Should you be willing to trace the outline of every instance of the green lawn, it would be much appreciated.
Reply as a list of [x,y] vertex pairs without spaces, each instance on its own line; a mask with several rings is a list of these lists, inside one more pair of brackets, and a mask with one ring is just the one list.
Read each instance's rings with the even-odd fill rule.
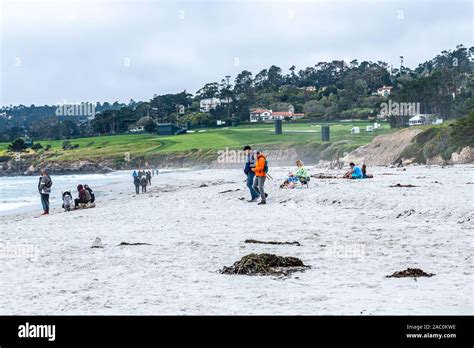
[[[52,146],[52,154],[55,158],[65,160],[76,158],[116,158],[123,157],[124,153],[129,152],[131,156],[143,156],[161,153],[181,152],[193,149],[209,149],[240,148],[244,145],[249,144],[255,146],[269,144],[303,142],[312,141],[321,142],[321,124],[311,124],[307,123],[289,124],[283,123],[283,135],[274,135],[274,124],[263,124],[214,129],[195,130],[195,132],[177,136],[162,136],[138,134],[92,137],[88,138],[72,139],[70,143],[79,145],[79,149],[66,151],[62,150],[63,140],[47,141],[38,141],[44,146],[48,144]],[[366,126],[373,123],[357,121],[350,122],[324,123],[330,126],[331,143],[343,140],[350,140],[353,145],[361,145],[370,142],[373,137],[380,134],[391,132],[388,124],[382,124],[382,129],[372,132],[366,132]],[[7,143],[0,143],[0,155],[5,155],[7,150]],[[350,134],[350,129],[354,126],[360,127],[360,134]]]

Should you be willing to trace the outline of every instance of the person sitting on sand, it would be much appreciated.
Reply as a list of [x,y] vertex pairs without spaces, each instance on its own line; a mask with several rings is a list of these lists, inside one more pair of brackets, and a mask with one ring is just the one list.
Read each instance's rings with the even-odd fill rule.
[[363,164],[362,167],[361,171],[362,171],[363,178],[373,178],[373,175],[372,174],[368,174],[367,172],[367,168],[365,164]]
[[302,184],[306,186],[310,179],[310,174],[308,170],[304,167],[304,163],[300,160],[296,160],[296,164],[298,168],[296,172],[297,173],[290,172],[288,178],[284,181],[282,185],[280,185],[280,188],[286,188],[291,189],[295,188],[296,183],[300,182]]
[[91,198],[90,201],[92,203],[96,202],[95,201],[95,194],[91,188],[86,184],[85,183],[84,188],[85,190],[89,192]]
[[306,184],[309,182],[310,178],[310,174],[308,170],[304,167],[304,163],[300,160],[298,160],[297,159],[296,164],[298,168],[295,174],[295,175],[302,184]]
[[76,209],[78,208],[79,204],[87,204],[90,200],[91,199],[90,194],[87,190],[84,189],[83,185],[79,184],[77,187],[78,195],[79,197],[74,200]]
[[344,174],[343,178],[352,179],[362,179],[363,177],[362,171],[360,167],[356,166],[355,164],[351,162],[350,164],[351,170],[350,170],[345,174]]

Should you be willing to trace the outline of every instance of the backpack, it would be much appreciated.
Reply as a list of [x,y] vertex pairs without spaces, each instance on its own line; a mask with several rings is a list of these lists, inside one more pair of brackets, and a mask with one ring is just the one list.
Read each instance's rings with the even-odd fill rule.
[[92,198],[90,192],[88,190],[84,189],[85,193],[86,200],[87,202],[91,201]]

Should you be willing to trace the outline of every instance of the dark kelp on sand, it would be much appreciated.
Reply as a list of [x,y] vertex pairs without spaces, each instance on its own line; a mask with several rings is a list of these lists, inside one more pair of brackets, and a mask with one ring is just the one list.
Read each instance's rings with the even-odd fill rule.
[[418,268],[407,268],[406,270],[394,272],[392,275],[388,275],[385,277],[390,278],[399,278],[410,277],[414,278],[419,277],[431,277],[436,274],[428,273],[427,273],[422,270]]
[[256,254],[252,253],[243,257],[240,261],[235,262],[232,266],[228,267],[224,266],[220,272],[224,274],[253,275],[271,275],[275,276],[288,275],[296,271],[303,271],[311,266],[304,265],[302,261],[295,257],[284,257],[271,254]]
[[257,244],[262,244],[281,245],[292,245],[301,246],[301,244],[300,243],[296,241],[291,242],[285,241],[287,242],[269,241],[261,241],[252,239],[248,239],[244,241],[244,243]]

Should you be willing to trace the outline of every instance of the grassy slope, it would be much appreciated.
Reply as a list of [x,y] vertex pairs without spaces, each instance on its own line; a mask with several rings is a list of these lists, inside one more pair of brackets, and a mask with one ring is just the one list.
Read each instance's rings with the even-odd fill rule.
[[[321,143],[320,125],[304,123],[306,124],[283,124],[283,135],[274,135],[274,124],[264,124],[235,127],[224,129],[210,129],[205,131],[176,136],[161,136],[140,134],[134,135],[128,135],[106,136],[75,139],[70,140],[72,144],[78,144],[79,148],[75,150],[62,150],[62,140],[50,141],[38,141],[44,146],[49,144],[53,147],[49,159],[68,161],[72,159],[118,159],[124,157],[124,153],[129,152],[131,157],[139,156],[145,158],[158,154],[180,153],[196,149],[205,150],[232,148],[240,148],[247,143],[254,146],[276,144],[281,145],[299,143]],[[389,126],[385,124],[377,132],[365,132],[365,126],[373,123],[363,122],[341,122],[331,124],[331,143],[343,140],[349,140],[351,148],[370,142],[373,137],[380,134],[390,132]],[[0,143],[0,157],[7,154],[7,143]],[[360,126],[361,134],[350,135],[350,129],[354,126]]]
[[416,162],[421,163],[426,163],[427,159],[440,155],[445,160],[449,160],[453,152],[459,152],[463,147],[468,146],[474,147],[474,111],[470,116],[454,121],[447,122],[437,126],[423,127],[424,131],[415,137],[413,144],[406,148],[402,154],[402,158],[415,158]]

